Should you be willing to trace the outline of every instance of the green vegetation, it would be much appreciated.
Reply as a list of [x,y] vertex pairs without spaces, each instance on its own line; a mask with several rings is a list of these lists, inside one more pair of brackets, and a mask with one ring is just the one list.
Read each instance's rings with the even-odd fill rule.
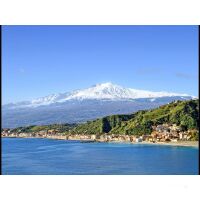
[[92,134],[97,134],[106,133],[110,132],[113,128],[118,127],[120,127],[124,121],[127,121],[133,117],[133,115],[113,115],[111,116],[106,117],[99,119],[97,119],[93,121],[88,121],[87,123],[81,124],[76,127],[69,132],[72,133],[76,133],[85,134],[83,133]]
[[55,131],[60,134],[95,134],[98,136],[105,133],[110,134],[123,134],[141,136],[139,135],[151,134],[152,130],[152,126],[166,123],[170,125],[175,124],[181,127],[185,131],[189,131],[191,136],[191,140],[198,140],[199,136],[197,131],[199,127],[198,123],[199,117],[199,100],[191,100],[187,101],[175,101],[171,103],[161,106],[158,108],[144,111],[144,110],[128,115],[114,115],[105,117],[77,125],[78,124],[57,124],[36,126],[36,125],[24,127],[19,127],[11,130],[11,132],[23,132],[27,133],[34,132],[51,130]]
[[191,133],[191,139],[189,140],[194,141],[198,141],[199,139],[199,132],[196,130],[192,130],[190,131]]
[[68,131],[76,126],[75,124],[69,124],[65,123],[67,124],[59,124],[43,125],[39,126],[35,125],[24,127],[20,127],[12,129],[11,132],[24,132],[28,133],[41,131],[54,130],[59,131],[60,133]]
[[[129,115],[114,115],[106,117],[92,121],[88,121],[87,123],[81,124],[77,126],[71,130],[66,132],[66,134],[70,133],[79,134],[101,134],[105,133],[112,134],[120,134],[137,135],[150,134],[152,131],[152,125],[157,125],[165,123],[171,124],[175,124],[181,127],[186,130],[195,129],[199,128],[198,124],[199,102],[198,100],[191,100],[187,101],[175,101],[166,105],[162,106],[158,108],[146,111],[139,111],[133,114]],[[198,138],[198,133],[194,134],[193,138]]]

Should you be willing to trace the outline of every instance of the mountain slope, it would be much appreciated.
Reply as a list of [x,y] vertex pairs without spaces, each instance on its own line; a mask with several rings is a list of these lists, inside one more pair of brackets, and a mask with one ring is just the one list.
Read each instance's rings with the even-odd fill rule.
[[77,123],[84,122],[88,120],[91,120],[109,115],[118,114],[127,114],[135,112],[139,110],[155,108],[175,100],[188,100],[194,97],[184,94],[180,94],[164,92],[154,92],[124,88],[120,86],[109,83],[105,83],[103,84],[98,84],[92,87],[82,90],[78,90],[61,94],[56,94],[40,98],[30,101],[26,101],[4,105],[2,107],[2,128],[11,128],[30,125],[40,125],[58,123]]
[[129,88],[125,88],[121,86],[110,83],[104,83],[102,84],[97,84],[89,88],[81,90],[77,90],[70,92],[55,94],[35,99],[31,101],[27,101],[15,103],[4,105],[7,109],[10,108],[14,108],[14,109],[18,108],[35,107],[49,105],[57,103],[61,103],[74,100],[125,100],[145,98],[152,98],[151,101],[155,101],[155,98],[168,97],[174,97],[178,96],[184,98],[192,97],[190,96],[191,95],[166,92],[153,92],[144,90],[140,90]]
[[152,129],[152,125],[156,125],[166,123],[175,124],[182,127],[186,130],[191,129],[198,129],[199,127],[198,123],[199,117],[198,118],[199,112],[199,100],[190,100],[188,101],[177,101],[160,107],[152,110],[143,111],[139,111],[133,114],[129,115],[115,115],[109,116],[82,124],[74,128],[70,133],[91,134],[101,134],[105,133],[114,134],[121,134],[140,135],[144,134],[151,133]]

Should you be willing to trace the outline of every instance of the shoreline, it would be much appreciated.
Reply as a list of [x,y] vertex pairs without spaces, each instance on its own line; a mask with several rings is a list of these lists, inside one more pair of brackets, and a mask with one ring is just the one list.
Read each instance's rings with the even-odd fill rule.
[[154,142],[156,143],[144,141],[140,142],[135,142],[119,141],[111,141],[107,143],[123,143],[132,144],[147,145],[153,145],[174,146],[189,147],[193,147],[198,148],[199,146],[199,141],[186,141],[170,142]]
[[199,141],[185,141],[171,142],[159,142],[155,143],[147,142],[143,141],[145,142],[141,142],[141,144],[151,144],[160,145],[175,146],[190,147],[194,147],[198,148],[199,146]]
[[156,143],[144,141],[140,142],[130,142],[122,140],[120,141],[104,141],[100,140],[84,139],[67,139],[64,137],[18,137],[10,136],[12,137],[5,136],[7,137],[0,137],[3,138],[26,138],[47,139],[60,140],[75,141],[79,141],[83,143],[103,143],[101,142],[108,143],[120,143],[135,144],[152,145],[156,145],[171,146],[175,146],[190,147],[194,147],[198,148],[199,146],[199,141],[187,141],[169,142],[154,142]]

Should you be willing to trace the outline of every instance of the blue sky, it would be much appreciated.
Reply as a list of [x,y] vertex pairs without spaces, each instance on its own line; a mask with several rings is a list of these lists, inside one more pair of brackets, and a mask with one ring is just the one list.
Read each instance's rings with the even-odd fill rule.
[[36,98],[55,93],[70,91],[76,89],[86,88],[97,83],[110,82],[121,85],[125,87],[155,91],[164,91],[184,93],[197,96],[198,94],[198,26],[2,26],[2,96],[3,104]]

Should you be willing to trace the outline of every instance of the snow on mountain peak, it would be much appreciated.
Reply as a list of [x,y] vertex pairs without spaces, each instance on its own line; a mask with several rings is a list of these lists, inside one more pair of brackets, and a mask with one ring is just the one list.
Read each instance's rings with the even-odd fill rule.
[[[154,101],[154,98],[163,97],[182,96],[180,97],[189,96],[191,95],[165,92],[153,92],[144,90],[140,90],[129,88],[125,88],[121,86],[114,84],[113,85],[110,81],[105,83],[97,84],[89,88],[81,90],[77,90],[70,92],[55,94],[54,94],[40,98],[35,99],[23,105],[20,104],[21,107],[25,106],[26,107],[35,107],[43,105],[49,105],[53,103],[59,103],[71,100],[87,100],[92,99],[101,100],[105,99],[110,100],[136,99],[141,98],[152,98],[152,101]],[[19,104],[15,104],[15,106],[19,107]]]
[[129,94],[127,93],[126,89],[120,86],[112,84],[113,83],[107,82],[109,83],[96,84],[95,86],[75,92],[71,95],[66,98],[65,100],[76,99],[82,100],[85,99],[118,99],[129,98]]
[[129,88],[125,88],[121,86],[107,82],[108,83],[96,84],[95,86],[75,92],[73,94],[68,96],[65,100],[78,99],[80,100],[85,99],[113,99],[111,100],[118,99],[128,99],[147,98],[151,98],[171,96],[190,96],[186,94],[181,94],[165,92],[152,92],[144,90],[140,90]]

